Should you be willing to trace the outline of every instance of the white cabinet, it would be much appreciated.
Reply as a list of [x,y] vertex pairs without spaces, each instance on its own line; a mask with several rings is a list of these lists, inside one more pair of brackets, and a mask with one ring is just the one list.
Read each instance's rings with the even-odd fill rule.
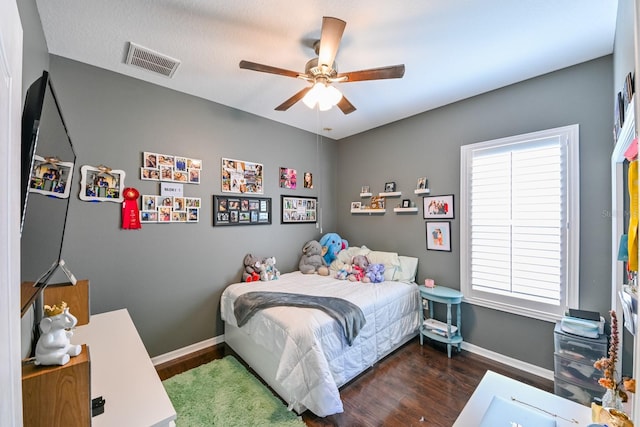
[[176,413],[127,310],[123,309],[91,316],[89,324],[75,328],[72,340],[73,344],[87,344],[90,350],[91,358],[90,370],[91,374],[91,398],[102,396],[105,400],[104,413],[92,418],[92,427],[132,426],[172,426],[176,418]]

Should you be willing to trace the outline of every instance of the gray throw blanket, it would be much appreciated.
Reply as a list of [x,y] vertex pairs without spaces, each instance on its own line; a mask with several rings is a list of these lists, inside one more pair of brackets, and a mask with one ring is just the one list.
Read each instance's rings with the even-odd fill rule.
[[358,306],[346,300],[339,298],[277,292],[265,292],[255,291],[240,295],[234,303],[234,314],[239,327],[243,326],[257,311],[266,308],[278,306],[288,306],[312,308],[320,309],[335,319],[343,328],[347,342],[351,346],[357,335],[366,322],[363,312]]

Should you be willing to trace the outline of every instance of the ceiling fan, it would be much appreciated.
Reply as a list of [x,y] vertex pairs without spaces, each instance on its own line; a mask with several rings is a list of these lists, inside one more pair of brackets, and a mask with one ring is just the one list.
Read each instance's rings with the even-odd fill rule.
[[309,108],[314,108],[317,102],[321,110],[327,110],[336,104],[344,114],[349,114],[357,109],[331,84],[383,79],[399,78],[403,77],[405,70],[404,64],[342,73],[338,73],[336,63],[334,62],[344,30],[347,22],[333,17],[323,17],[321,38],[313,44],[318,57],[312,59],[307,62],[303,73],[243,60],[239,64],[239,68],[303,79],[313,84],[304,88],[275,108],[279,111],[285,111],[302,99]]

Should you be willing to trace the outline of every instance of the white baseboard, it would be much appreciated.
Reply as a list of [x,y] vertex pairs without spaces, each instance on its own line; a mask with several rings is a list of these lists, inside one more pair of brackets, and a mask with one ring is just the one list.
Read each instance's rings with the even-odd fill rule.
[[506,356],[463,341],[461,345],[462,349],[466,350],[470,352],[509,366],[541,377],[545,379],[553,381],[554,379],[554,375],[553,371]]
[[[483,348],[463,341],[461,347],[465,350],[517,369],[536,375],[545,379],[553,381],[554,377],[553,371],[536,366]],[[195,352],[224,342],[224,335],[220,335],[161,355],[155,357],[151,359],[154,366],[156,366]]]
[[152,363],[155,366],[171,361],[180,357],[185,356],[198,351],[224,342],[224,335],[220,335],[179,349],[151,358]]

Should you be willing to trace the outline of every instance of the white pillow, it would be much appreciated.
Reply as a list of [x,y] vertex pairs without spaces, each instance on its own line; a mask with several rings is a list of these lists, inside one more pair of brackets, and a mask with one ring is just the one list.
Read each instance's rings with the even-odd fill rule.
[[399,256],[400,266],[396,269],[395,274],[393,280],[400,281],[415,282],[415,277],[417,273],[418,259],[417,257]]

